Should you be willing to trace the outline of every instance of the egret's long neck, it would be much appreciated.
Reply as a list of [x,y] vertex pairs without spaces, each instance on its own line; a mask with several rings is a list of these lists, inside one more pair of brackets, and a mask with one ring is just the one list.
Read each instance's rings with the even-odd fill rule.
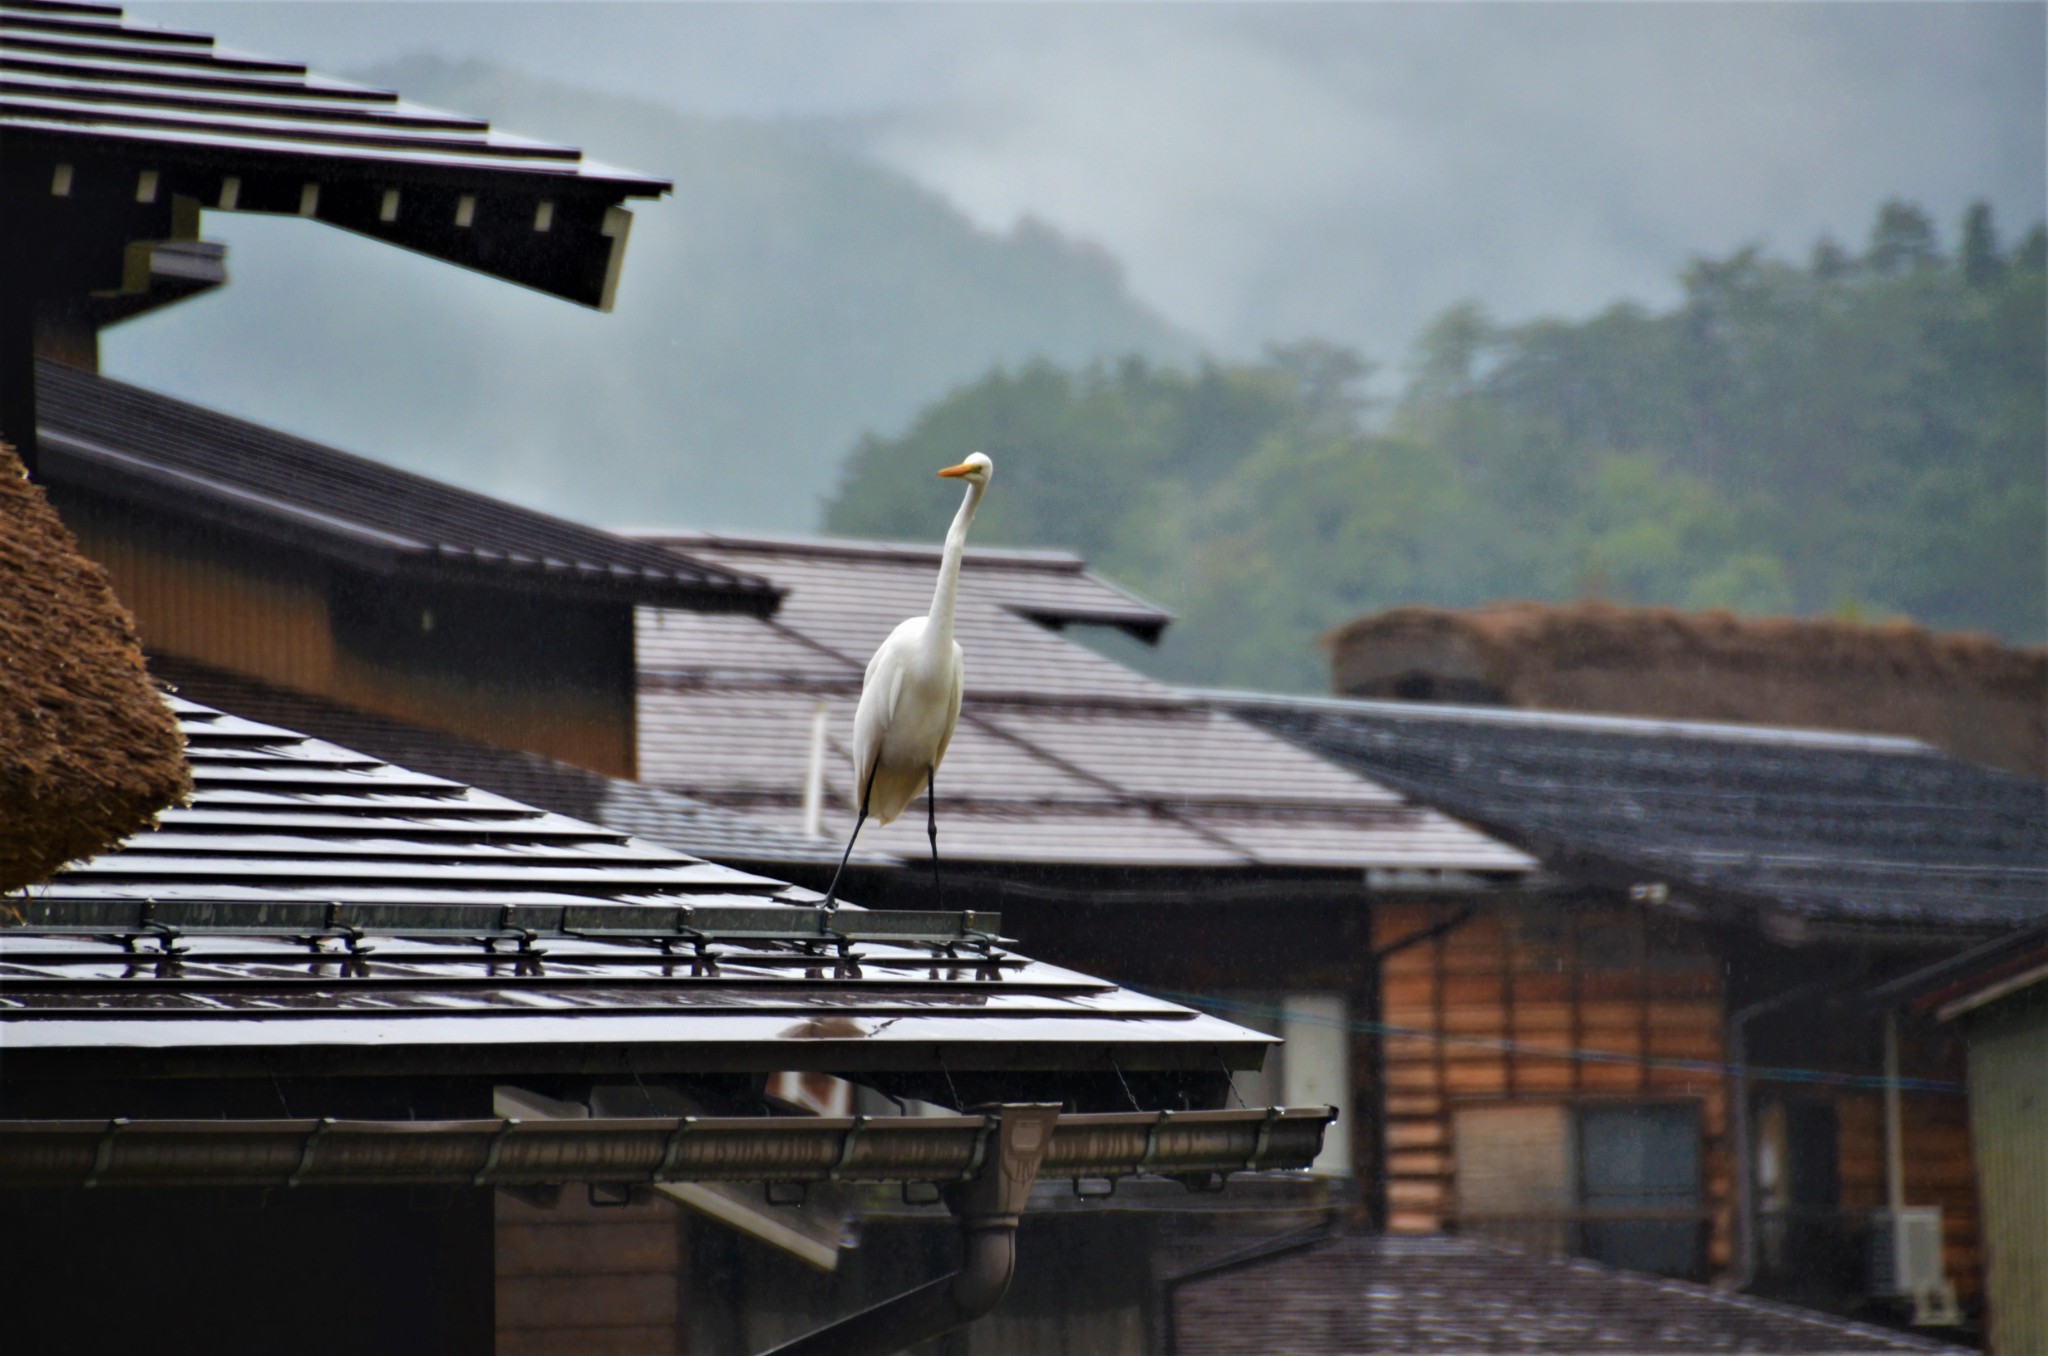
[[960,507],[946,537],[940,569],[931,606],[926,634],[927,644],[942,648],[951,642],[958,580],[967,534],[983,492],[983,485],[971,481]]

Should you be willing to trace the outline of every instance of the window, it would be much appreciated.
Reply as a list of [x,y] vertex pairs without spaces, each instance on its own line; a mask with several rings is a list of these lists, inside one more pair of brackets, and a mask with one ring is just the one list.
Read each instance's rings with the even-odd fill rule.
[[1627,1269],[1693,1277],[1703,1272],[1706,1215],[1702,1209],[1699,1109],[1692,1103],[1514,1103],[1463,1106],[1454,1115],[1457,1227],[1463,1232],[1497,1238],[1535,1251],[1581,1255]]
[[1654,1104],[1580,1107],[1577,1111],[1579,1202],[1586,1217],[1581,1225],[1579,1254],[1616,1266],[1671,1275],[1695,1275],[1701,1268],[1701,1190],[1699,1113],[1696,1105]]

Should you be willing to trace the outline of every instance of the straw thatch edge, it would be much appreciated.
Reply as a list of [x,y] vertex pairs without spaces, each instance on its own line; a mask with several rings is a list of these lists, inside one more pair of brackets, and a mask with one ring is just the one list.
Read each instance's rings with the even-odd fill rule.
[[178,722],[150,681],[131,618],[112,593],[104,569],[81,555],[76,541],[6,443],[0,441],[0,892],[41,881],[65,863],[103,852],[152,823],[159,811],[183,801],[191,788]]

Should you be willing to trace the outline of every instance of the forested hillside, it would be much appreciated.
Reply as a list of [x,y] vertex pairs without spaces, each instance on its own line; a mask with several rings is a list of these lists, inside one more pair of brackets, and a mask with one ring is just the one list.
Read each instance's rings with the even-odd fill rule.
[[421,101],[487,116],[511,131],[587,147],[595,157],[673,179],[673,195],[638,205],[615,314],[603,315],[305,221],[208,215],[207,233],[230,240],[230,287],[107,332],[109,373],[496,494],[598,522],[799,530],[813,527],[844,450],[863,428],[899,426],[938,394],[995,364],[1041,357],[1066,364],[1134,350],[1162,360],[1191,360],[1197,347],[1134,300],[1108,256],[1031,223],[999,236],[979,229],[934,193],[800,125],[690,116],[644,101],[564,87],[484,65],[419,58],[359,75]]
[[1946,250],[1934,225],[1910,203],[1882,207],[1863,249],[1822,241],[1802,264],[1751,249],[1684,268],[1682,302],[1662,312],[1623,302],[1592,318],[1499,326],[1472,304],[1442,314],[1416,344],[1398,400],[1369,409],[1357,395],[1368,365],[1346,351],[1313,343],[1273,350],[1265,363],[1178,371],[1145,362],[995,370],[923,412],[899,438],[866,437],[853,451],[825,524],[834,533],[915,538],[939,536],[950,513],[929,472],[977,446],[997,458],[998,474],[975,536],[982,542],[1074,546],[1112,576],[1181,611],[1183,619],[1145,666],[1182,681],[1319,689],[1326,679],[1312,638],[1345,617],[1396,604],[1590,598],[1769,614],[1891,616],[2038,643],[2048,631],[2048,459],[2043,228],[2005,249],[1986,208],[1973,209]]

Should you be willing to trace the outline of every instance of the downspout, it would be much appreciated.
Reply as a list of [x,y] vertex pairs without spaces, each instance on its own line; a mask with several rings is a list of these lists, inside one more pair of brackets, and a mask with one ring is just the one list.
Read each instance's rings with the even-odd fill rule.
[[1737,1265],[1729,1287],[1744,1292],[1754,1283],[1757,1260],[1757,1249],[1747,1032],[1749,1021],[1841,983],[1840,978],[1832,976],[1805,982],[1737,1010],[1729,1016],[1729,1058],[1734,1071],[1730,1115],[1734,1159],[1732,1173],[1736,1199]]
[[997,1112],[993,1150],[972,1178],[949,1191],[945,1197],[963,1231],[965,1257],[961,1270],[767,1351],[763,1356],[886,1356],[969,1324],[992,1310],[1008,1290],[1015,1266],[1016,1231],[1060,1112],[1057,1104],[1004,1105]]
[[1903,1135],[1900,1078],[1899,1026],[1897,1010],[1891,1009],[1886,1012],[1883,1036],[1884,1089],[1883,1094],[1887,1206],[1893,1221],[1897,1220],[1905,1207],[1903,1160]]

